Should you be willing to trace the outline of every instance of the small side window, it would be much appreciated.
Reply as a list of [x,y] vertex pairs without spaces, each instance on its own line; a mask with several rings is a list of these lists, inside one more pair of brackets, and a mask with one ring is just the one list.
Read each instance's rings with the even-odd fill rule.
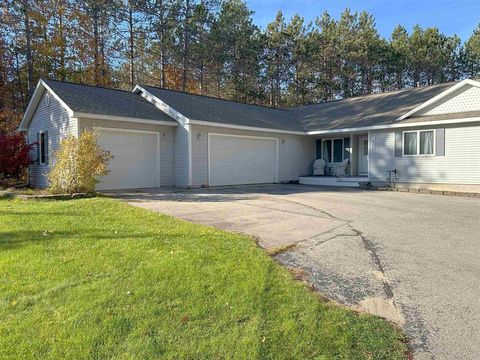
[[48,132],[43,131],[38,133],[38,137],[39,157],[39,164],[44,165],[44,164],[48,164]]

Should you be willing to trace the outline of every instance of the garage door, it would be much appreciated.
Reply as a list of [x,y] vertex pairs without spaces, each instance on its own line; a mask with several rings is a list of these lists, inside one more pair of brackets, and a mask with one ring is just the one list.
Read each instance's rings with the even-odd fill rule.
[[209,134],[209,186],[265,183],[277,182],[277,140],[269,138],[229,136],[214,134]]
[[123,189],[157,187],[159,186],[159,167],[158,162],[159,156],[158,133],[152,132],[109,129],[96,129],[99,133],[98,143],[104,149],[110,151],[113,157],[109,164],[109,174],[101,178],[101,182],[97,186],[97,190]]

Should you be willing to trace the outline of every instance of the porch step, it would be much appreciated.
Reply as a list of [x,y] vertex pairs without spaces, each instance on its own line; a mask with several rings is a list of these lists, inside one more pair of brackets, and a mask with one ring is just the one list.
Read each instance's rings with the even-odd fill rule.
[[368,177],[339,177],[317,176],[305,176],[299,178],[299,183],[304,185],[327,186],[354,187],[357,188],[359,187],[361,183],[368,181]]

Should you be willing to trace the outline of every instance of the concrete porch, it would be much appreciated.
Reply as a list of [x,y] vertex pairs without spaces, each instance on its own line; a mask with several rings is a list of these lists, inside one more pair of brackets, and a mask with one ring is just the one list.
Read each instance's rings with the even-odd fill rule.
[[299,183],[304,185],[327,186],[332,186],[349,187],[358,188],[361,184],[359,183],[368,182],[368,176],[345,176],[341,177],[329,176],[303,176],[299,178]]

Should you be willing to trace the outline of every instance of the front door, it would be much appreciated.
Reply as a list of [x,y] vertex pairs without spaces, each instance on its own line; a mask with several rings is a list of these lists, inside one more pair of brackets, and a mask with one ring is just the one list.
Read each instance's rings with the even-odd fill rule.
[[368,173],[368,149],[369,151],[368,142],[368,136],[361,136],[359,137],[358,148],[358,171],[359,175],[367,175]]

